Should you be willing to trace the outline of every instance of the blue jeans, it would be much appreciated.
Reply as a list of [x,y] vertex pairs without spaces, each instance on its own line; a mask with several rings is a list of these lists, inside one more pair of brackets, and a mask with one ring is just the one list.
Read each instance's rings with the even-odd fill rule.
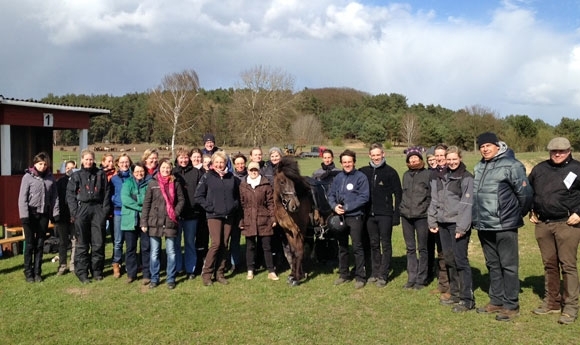
[[[150,257],[150,263],[151,283],[159,283],[160,261],[159,257],[161,246],[161,237],[156,237],[150,236],[150,246],[151,250]],[[176,260],[175,243],[177,239],[170,237],[166,237],[165,240],[166,248],[167,264],[166,275],[167,273],[166,283],[175,283],[176,267]]]
[[238,226],[236,221],[232,227],[230,238],[230,246],[231,264],[238,268],[240,267],[241,251],[240,245],[241,237],[241,231]]
[[123,251],[123,246],[124,242],[123,231],[121,231],[121,215],[114,215],[114,233],[113,237],[114,239],[113,258],[112,262],[120,264],[122,263]]
[[[180,271],[184,270],[188,275],[193,274],[197,264],[197,252],[195,242],[198,220],[196,219],[187,219],[185,220],[179,220],[178,233],[175,243],[176,260],[176,271]],[[183,233],[185,252],[183,257],[181,253],[181,241],[182,235]]]

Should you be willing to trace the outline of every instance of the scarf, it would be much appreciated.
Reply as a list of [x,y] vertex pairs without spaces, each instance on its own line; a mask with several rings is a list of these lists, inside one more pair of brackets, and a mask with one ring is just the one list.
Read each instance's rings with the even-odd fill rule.
[[376,169],[377,168],[381,166],[386,162],[385,158],[384,158],[378,163],[380,164],[374,164],[372,161],[370,162],[369,163],[370,166]]
[[160,186],[161,191],[166,204],[166,208],[168,216],[174,223],[178,223],[174,208],[175,194],[174,180],[172,176],[164,177],[159,174],[157,176],[157,180]]
[[221,177],[223,177],[226,173],[227,175],[228,171],[227,167],[223,170],[219,170],[214,167],[212,167],[213,170]]
[[261,175],[258,175],[257,178],[253,179],[248,175],[247,178],[247,182],[253,189],[257,188],[255,187],[260,184],[261,180]]
[[418,170],[424,168],[424,161],[420,160],[419,162],[415,164],[407,163],[407,166],[409,170]]

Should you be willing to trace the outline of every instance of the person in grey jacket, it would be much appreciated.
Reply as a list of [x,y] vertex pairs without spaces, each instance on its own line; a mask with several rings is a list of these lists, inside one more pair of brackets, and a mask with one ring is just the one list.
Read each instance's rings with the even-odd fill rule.
[[[407,270],[408,276],[407,283],[402,287],[405,289],[414,289],[419,290],[428,285],[428,245],[429,231],[427,219],[427,210],[431,201],[431,189],[430,185],[431,171],[425,168],[425,164],[422,158],[421,150],[416,149],[408,149],[406,161],[409,170],[404,173],[402,188],[403,192],[400,207],[401,220],[403,235],[406,245]],[[417,259],[417,252],[419,256]]]
[[518,245],[518,228],[524,225],[523,218],[530,209],[533,191],[526,176],[525,168],[522,163],[516,160],[513,153],[504,142],[500,141],[495,133],[487,132],[479,135],[477,141],[482,157],[481,161],[475,166],[472,217],[472,225],[478,232],[489,273],[490,281],[489,293],[490,302],[483,307],[477,309],[477,313],[499,313],[495,319],[499,321],[510,321],[519,315],[519,295],[520,285],[518,273],[519,266]]
[[455,145],[447,148],[446,157],[447,164],[446,173],[431,181],[431,201],[428,212],[428,218],[429,228],[431,232],[440,234],[444,258],[449,275],[451,299],[440,299],[440,303],[444,305],[454,305],[452,312],[464,312],[474,309],[475,303],[472,286],[472,273],[468,258],[468,246],[471,233],[471,215],[473,188],[473,175],[466,168],[462,161],[461,152]]
[[56,186],[55,180],[50,170],[50,158],[47,153],[42,152],[33,157],[33,166],[26,170],[21,183],[18,201],[19,211],[19,215],[23,228],[26,243],[26,247],[24,253],[24,272],[27,283],[42,282],[41,271],[44,242],[48,228],[49,219],[59,218],[59,211],[58,192]]

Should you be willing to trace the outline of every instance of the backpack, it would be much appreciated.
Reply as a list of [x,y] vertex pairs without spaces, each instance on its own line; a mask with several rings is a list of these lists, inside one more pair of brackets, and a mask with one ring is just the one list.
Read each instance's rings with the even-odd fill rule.
[[44,241],[44,245],[43,250],[44,254],[58,253],[59,249],[59,245],[60,241],[58,237],[54,236],[50,237]]

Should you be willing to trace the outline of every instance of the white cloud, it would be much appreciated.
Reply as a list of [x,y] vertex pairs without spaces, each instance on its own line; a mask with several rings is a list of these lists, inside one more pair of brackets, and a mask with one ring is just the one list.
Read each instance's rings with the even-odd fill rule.
[[[238,79],[240,72],[259,64],[282,68],[297,78],[297,88],[337,86],[352,87],[375,94],[396,92],[408,96],[410,103],[437,104],[453,109],[479,104],[498,110],[503,116],[514,113],[546,118],[557,123],[560,116],[580,115],[580,32],[560,32],[550,28],[524,1],[505,1],[484,20],[454,15],[438,16],[438,9],[415,9],[409,4],[366,5],[364,1],[326,0],[307,2],[299,0],[190,0],[186,1],[134,0],[46,0],[42,2],[28,0],[12,3],[0,16],[0,29],[17,28],[18,39],[5,38],[4,46],[14,53],[0,52],[3,61],[14,62],[10,67],[0,66],[4,81],[0,81],[0,94],[9,85],[16,90],[29,90],[37,98],[49,93],[122,93],[146,90],[157,85],[163,75],[187,68],[197,69],[204,88],[232,87]],[[34,86],[19,76],[31,71],[29,58],[40,50],[46,56],[33,70]],[[78,71],[85,71],[89,79],[77,80]],[[54,79],[65,80],[56,85]],[[26,46],[21,42],[36,42]]]

